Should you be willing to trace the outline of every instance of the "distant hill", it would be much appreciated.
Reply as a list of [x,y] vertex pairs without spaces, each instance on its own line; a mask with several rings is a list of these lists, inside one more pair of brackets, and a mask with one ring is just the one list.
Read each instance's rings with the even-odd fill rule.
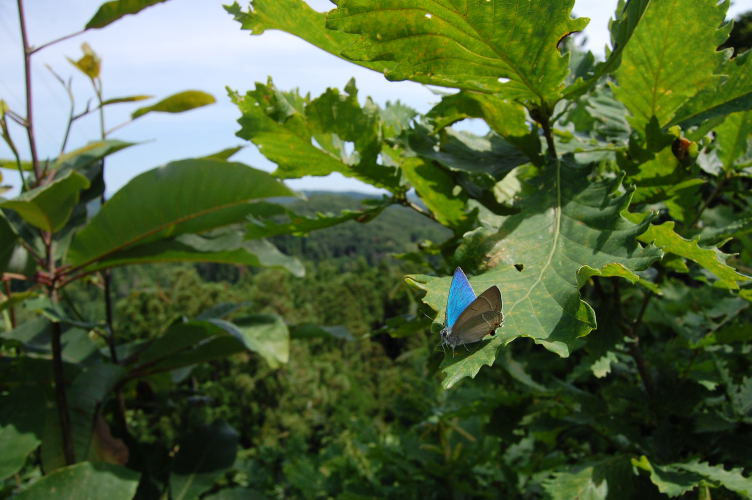
[[[272,238],[272,242],[284,252],[307,260],[318,261],[333,259],[349,259],[360,256],[366,259],[370,264],[374,264],[390,254],[415,251],[419,243],[425,240],[439,242],[449,237],[451,231],[406,207],[394,205],[388,208],[377,218],[367,223],[349,222],[311,233],[304,238],[285,235]],[[337,213],[345,209],[360,209],[362,200],[369,198],[376,198],[380,196],[354,192],[336,192],[307,191],[307,201],[295,200],[289,207],[301,214],[312,215],[317,212],[328,212]]]

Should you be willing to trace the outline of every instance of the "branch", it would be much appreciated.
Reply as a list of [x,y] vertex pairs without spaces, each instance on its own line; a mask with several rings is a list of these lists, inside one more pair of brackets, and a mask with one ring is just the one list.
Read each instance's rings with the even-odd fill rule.
[[41,172],[39,166],[33,123],[33,110],[32,91],[31,68],[31,57],[32,53],[28,41],[23,4],[23,0],[17,0],[19,20],[24,56],[24,75],[25,81],[26,111],[25,126],[27,133],[31,157],[32,164],[37,183],[41,181]]
[[84,33],[86,29],[80,31],[66,35],[62,37],[52,40],[30,50],[30,54],[32,54],[42,50],[47,47],[60,42],[74,37]]

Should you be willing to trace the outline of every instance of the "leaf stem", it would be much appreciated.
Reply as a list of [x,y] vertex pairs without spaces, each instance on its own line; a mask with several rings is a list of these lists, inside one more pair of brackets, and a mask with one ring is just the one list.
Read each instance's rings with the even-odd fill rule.
[[[63,452],[66,464],[69,465],[75,463],[75,454],[73,446],[70,417],[67,401],[64,370],[62,358],[62,348],[61,344],[62,328],[60,322],[53,322],[52,343],[53,365],[53,369],[55,392],[63,444]],[[51,291],[53,296],[57,295],[54,289],[54,282]]]
[[16,321],[15,308],[10,301],[12,291],[11,289],[10,280],[4,280],[5,295],[7,296],[9,303],[9,310],[10,322],[12,329],[15,329],[17,325]]
[[74,37],[84,33],[86,29],[77,32],[66,35],[56,39],[52,40],[30,50],[30,54],[32,54],[42,50],[47,47],[60,42]]

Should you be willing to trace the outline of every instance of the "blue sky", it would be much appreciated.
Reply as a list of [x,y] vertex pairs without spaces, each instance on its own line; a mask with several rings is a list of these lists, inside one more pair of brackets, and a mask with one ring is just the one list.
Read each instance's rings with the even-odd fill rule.
[[[38,139],[42,156],[57,156],[68,113],[68,103],[65,92],[44,66],[48,65],[65,78],[73,76],[79,111],[91,95],[88,81],[67,62],[66,57],[79,58],[81,42],[88,42],[103,60],[104,93],[107,98],[137,94],[148,94],[160,98],[186,89],[200,89],[216,95],[217,104],[179,115],[149,114],[115,133],[114,138],[143,143],[109,157],[107,165],[108,192],[112,193],[138,173],[176,159],[204,155],[245,142],[235,136],[239,114],[227,97],[225,86],[243,92],[270,76],[280,89],[299,88],[316,96],[328,86],[343,87],[350,77],[356,77],[360,97],[370,96],[381,105],[388,100],[399,100],[421,111],[427,111],[439,98],[424,86],[409,82],[389,82],[379,74],[348,63],[285,33],[271,31],[259,36],[250,36],[222,9],[222,1],[204,0],[171,0],[125,18],[101,30],[92,30],[37,53],[33,60],[34,106]],[[30,43],[37,45],[81,29],[104,0],[27,0],[25,4]],[[19,113],[24,114],[23,70],[15,1],[0,0],[0,97]],[[608,40],[607,23],[615,8],[616,0],[576,0],[574,13],[592,19],[585,31],[589,49],[601,55]],[[335,175],[327,178],[308,178],[289,182],[294,189],[360,190],[373,191],[360,182]],[[68,148],[78,147],[99,136],[98,121],[93,117],[76,123]],[[233,159],[272,171],[274,167],[250,145]],[[134,106],[110,106],[106,120],[109,128],[126,120]],[[729,16],[752,9],[752,0],[738,0],[730,7]],[[325,11],[334,6],[327,0],[308,0],[316,10]],[[18,127],[13,137],[21,150],[26,145],[25,136]],[[4,182],[17,185],[17,176],[11,171],[3,170]],[[11,158],[11,152],[3,144],[0,148],[0,158]]]

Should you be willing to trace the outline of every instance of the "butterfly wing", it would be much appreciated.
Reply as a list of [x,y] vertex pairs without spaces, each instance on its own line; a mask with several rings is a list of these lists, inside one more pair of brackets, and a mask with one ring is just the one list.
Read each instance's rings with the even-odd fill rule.
[[454,346],[471,343],[479,341],[487,335],[494,332],[503,321],[501,293],[497,286],[492,286],[485,291],[464,309],[453,326],[446,342]]
[[446,316],[445,327],[452,327],[465,309],[477,298],[466,276],[459,266],[454,273],[449,291],[446,310]]

